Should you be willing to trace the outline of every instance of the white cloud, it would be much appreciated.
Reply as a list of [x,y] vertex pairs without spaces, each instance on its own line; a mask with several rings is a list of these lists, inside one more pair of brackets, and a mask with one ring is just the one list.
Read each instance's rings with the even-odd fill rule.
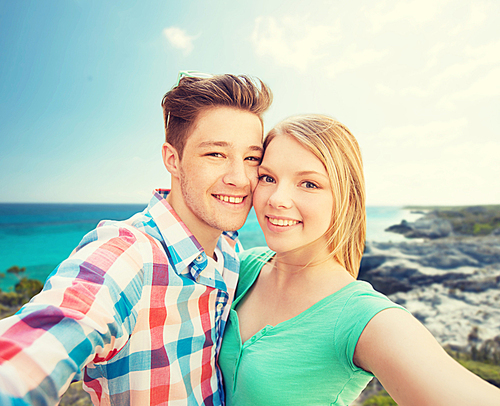
[[395,90],[390,87],[383,84],[377,84],[375,87],[378,93],[379,93],[386,96],[394,96],[396,92],[395,91]]
[[[397,89],[384,85],[384,90],[378,86],[379,93],[388,94],[391,90],[401,96],[409,96],[421,98],[428,98],[434,96],[439,97],[437,106],[441,108],[453,109],[455,101],[464,100],[469,95],[473,95],[476,99],[482,96],[488,97],[498,95],[498,80],[494,73],[484,74],[500,66],[500,39],[475,47],[458,42],[436,43],[427,53],[429,59],[422,71],[414,73],[413,83],[418,77],[423,85],[402,87]],[[452,62],[448,62],[451,54],[453,57]]]
[[404,152],[410,154],[419,148],[435,148],[446,144],[450,142],[458,136],[462,134],[468,123],[467,118],[460,118],[447,121],[435,121],[420,125],[411,125],[396,127],[387,127],[383,129],[377,134],[368,138],[373,143],[382,148],[396,148],[401,152],[406,149]]
[[390,2],[388,1],[378,2],[374,8],[366,8],[365,13],[371,23],[374,32],[379,32],[388,24],[396,22],[402,22],[419,25],[432,21],[439,15],[442,10],[451,0],[416,0],[404,1],[398,0]]
[[453,29],[450,32],[451,35],[456,35],[460,34],[465,31],[470,31],[478,28],[487,20],[492,8],[489,3],[479,1],[475,0],[475,1],[469,3],[470,8],[470,12],[467,19],[464,23],[458,25]]
[[[483,174],[485,179],[493,176],[496,178],[494,183],[498,185],[498,169],[495,171],[498,166],[498,155],[500,151],[500,141],[482,141],[480,142],[471,140],[469,141],[453,144],[448,149],[449,156],[453,158],[456,163],[462,165],[466,162],[472,167],[484,169],[479,173]],[[477,174],[479,172],[475,171],[473,172]]]
[[439,121],[421,125],[387,128],[361,143],[365,167],[369,204],[432,204],[462,204],[493,203],[500,199],[500,189],[494,185],[498,185],[498,153],[500,149],[500,142],[494,139],[488,141],[471,139],[467,132],[469,128],[468,121],[464,118],[447,121]]
[[499,188],[495,187],[498,183],[498,177],[491,168],[484,170],[480,175],[475,168],[475,161],[471,161],[470,155],[462,156],[460,160],[453,161],[450,156],[444,155],[441,159],[429,160],[425,156],[405,162],[385,162],[369,163],[365,165],[368,205],[380,204],[403,205],[413,204],[430,205],[437,204],[441,205],[474,204],[492,204],[497,203],[500,198]]
[[500,66],[491,70],[485,75],[481,77],[473,83],[468,88],[454,92],[441,98],[441,99],[437,104],[438,107],[450,110],[454,109],[457,103],[465,101],[469,103],[485,98],[496,97],[500,97]]
[[431,86],[435,88],[447,81],[459,79],[462,84],[465,77],[469,75],[481,67],[492,67],[500,65],[500,40],[477,47],[468,46],[459,50],[461,53],[461,61],[457,63],[448,66],[438,74],[432,77],[431,81]]
[[314,66],[324,70],[331,77],[343,72],[352,70],[380,60],[386,56],[388,52],[369,48],[358,50],[356,44],[345,46],[340,42],[340,22],[330,25],[324,25],[311,23],[305,18],[285,17],[278,19],[269,16],[265,17],[256,18],[252,39],[256,53],[259,57],[271,57],[278,65],[293,67],[300,71],[305,72]]
[[163,33],[169,42],[173,47],[181,50],[186,55],[192,52],[193,48],[193,41],[196,37],[188,35],[185,30],[178,27],[173,26],[164,29]]
[[448,42],[438,42],[430,47],[427,53],[427,60],[425,68],[426,71],[438,66],[443,53],[451,46]]
[[429,91],[424,89],[421,87],[413,86],[409,86],[411,87],[403,88],[400,93],[400,94],[404,96],[412,96],[421,98],[426,97],[429,95]]
[[287,16],[277,20],[276,18],[268,16],[265,17],[261,16],[256,19],[254,29],[251,38],[256,54],[261,57],[271,57],[278,65],[293,67],[303,72],[310,68],[327,55],[331,45],[339,40],[339,28],[337,24],[329,26],[325,25],[310,24],[305,18],[299,18]]
[[372,49],[357,50],[355,45],[350,45],[340,57],[334,59],[336,60],[328,65],[327,70],[331,77],[340,73],[358,68],[378,61],[384,58],[388,53],[388,51],[380,51]]

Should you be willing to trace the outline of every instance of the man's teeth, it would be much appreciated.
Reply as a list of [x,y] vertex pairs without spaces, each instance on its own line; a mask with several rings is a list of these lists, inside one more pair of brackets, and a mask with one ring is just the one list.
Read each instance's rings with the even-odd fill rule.
[[295,220],[280,219],[270,218],[269,219],[270,223],[274,225],[281,226],[291,226],[299,223],[299,221]]
[[242,202],[244,198],[243,197],[239,197],[220,195],[215,195],[215,197],[222,201],[227,202],[233,203],[237,204]]

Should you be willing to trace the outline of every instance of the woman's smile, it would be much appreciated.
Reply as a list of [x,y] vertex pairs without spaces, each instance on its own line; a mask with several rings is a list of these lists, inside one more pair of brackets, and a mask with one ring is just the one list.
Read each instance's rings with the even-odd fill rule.
[[[271,249],[279,253],[308,247],[308,253],[313,254],[310,250],[312,242],[325,239],[325,234],[331,223],[333,208],[333,195],[326,170],[321,161],[311,152],[291,137],[281,135],[276,137],[269,143],[259,170],[259,182],[254,192],[254,208],[268,245]],[[326,244],[317,244],[323,248]],[[292,155],[294,159],[288,159]]]

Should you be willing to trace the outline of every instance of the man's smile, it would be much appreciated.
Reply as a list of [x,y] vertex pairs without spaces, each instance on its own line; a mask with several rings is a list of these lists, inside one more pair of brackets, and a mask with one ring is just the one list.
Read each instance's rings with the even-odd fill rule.
[[213,195],[213,196],[222,201],[230,203],[237,204],[242,203],[245,197],[246,196],[239,196],[219,195]]

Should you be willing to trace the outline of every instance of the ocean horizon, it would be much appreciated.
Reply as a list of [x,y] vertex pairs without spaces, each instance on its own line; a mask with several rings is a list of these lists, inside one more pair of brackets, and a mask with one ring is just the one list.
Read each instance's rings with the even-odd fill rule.
[[[67,258],[86,233],[92,230],[102,219],[123,220],[145,209],[146,204],[34,203],[0,203],[0,272],[6,275],[0,278],[0,289],[5,291],[12,290],[17,280],[16,276],[5,272],[12,266],[26,267],[25,276],[44,282],[49,274],[55,269],[60,262]],[[404,219],[412,221],[421,216],[400,206],[369,206],[367,210],[367,241],[401,241],[405,238],[398,234],[386,232],[386,228],[394,224],[398,224]],[[239,231],[240,240],[245,248],[265,245],[265,241],[252,208],[246,223]]]

